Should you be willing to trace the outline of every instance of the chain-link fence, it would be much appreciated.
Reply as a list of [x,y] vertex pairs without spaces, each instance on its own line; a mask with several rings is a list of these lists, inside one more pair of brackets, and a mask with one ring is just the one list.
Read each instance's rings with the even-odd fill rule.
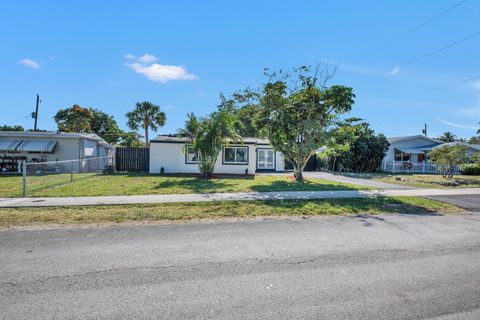
[[113,155],[112,156],[100,157],[61,161],[45,162],[39,162],[23,163],[22,169],[23,175],[23,197],[44,192],[48,190],[59,186],[95,176],[102,173],[110,168],[114,168],[115,163]]

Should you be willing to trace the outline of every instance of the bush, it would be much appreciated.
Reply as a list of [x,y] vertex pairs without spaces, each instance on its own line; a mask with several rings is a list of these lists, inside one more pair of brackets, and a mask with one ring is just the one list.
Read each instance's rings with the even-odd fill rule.
[[115,166],[111,165],[109,165],[105,167],[103,171],[103,174],[108,175],[113,175],[117,173],[116,169],[115,171]]
[[480,175],[480,163],[476,163],[474,164],[468,164],[462,165],[460,171],[462,175]]

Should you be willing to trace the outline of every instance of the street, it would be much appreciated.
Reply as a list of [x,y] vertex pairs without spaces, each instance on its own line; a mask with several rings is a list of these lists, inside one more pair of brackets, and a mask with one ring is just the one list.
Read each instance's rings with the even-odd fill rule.
[[480,214],[432,215],[383,215],[375,216],[257,219],[238,221],[111,227],[68,228],[50,230],[13,230],[0,232],[0,318],[5,319],[113,319],[365,319],[480,319]]

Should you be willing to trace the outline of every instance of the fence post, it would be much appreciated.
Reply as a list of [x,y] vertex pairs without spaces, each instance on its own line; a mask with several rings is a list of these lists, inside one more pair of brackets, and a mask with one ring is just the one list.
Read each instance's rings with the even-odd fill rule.
[[26,197],[27,193],[27,189],[26,191],[27,186],[26,183],[27,183],[26,178],[27,178],[26,173],[26,161],[25,161],[23,162],[22,163],[22,172],[23,170],[22,177],[23,175],[22,181],[23,197]]
[[422,173],[425,174],[425,159],[422,163]]
[[71,184],[73,181],[73,175],[74,167],[73,169],[74,165],[74,161],[71,161]]

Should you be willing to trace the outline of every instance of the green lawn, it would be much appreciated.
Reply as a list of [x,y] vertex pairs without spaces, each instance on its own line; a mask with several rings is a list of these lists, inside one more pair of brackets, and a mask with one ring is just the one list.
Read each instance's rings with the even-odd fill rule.
[[235,218],[265,216],[303,216],[395,213],[428,214],[460,212],[464,210],[452,205],[432,200],[413,197],[381,197],[379,198],[331,199],[320,200],[256,201],[234,201],[216,202],[178,203],[147,205],[96,206],[74,207],[10,208],[0,209],[0,228],[31,225],[68,225],[129,222],[168,221],[185,221],[195,219]]
[[422,188],[465,188],[480,187],[480,176],[457,175],[452,178],[444,178],[440,175],[416,174],[405,174],[401,175],[389,175],[377,176],[373,178],[373,180],[390,183],[399,184]]
[[[350,190],[367,189],[367,188],[350,184],[329,181],[318,179],[309,179],[303,183],[296,183],[286,176],[224,177],[209,180],[205,180],[194,177],[183,177],[141,174],[109,175],[98,175],[90,174],[74,175],[73,182],[69,182],[72,177],[68,174],[28,177],[27,190],[27,195],[36,197],[65,196],[90,196],[123,195],[168,194],[190,193],[245,192],[279,191]],[[0,176],[0,197],[19,197],[22,193],[22,176]]]

